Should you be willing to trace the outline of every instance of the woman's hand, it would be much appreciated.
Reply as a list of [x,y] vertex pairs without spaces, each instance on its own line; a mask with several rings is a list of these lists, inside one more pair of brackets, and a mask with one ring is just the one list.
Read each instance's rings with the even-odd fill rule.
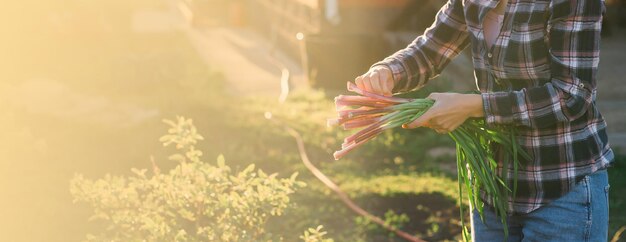
[[387,67],[378,65],[373,67],[366,73],[356,78],[355,79],[355,84],[360,88],[368,92],[386,96],[392,96],[392,91],[395,84],[393,79],[391,70]]
[[470,117],[484,117],[482,98],[479,94],[440,93],[432,93],[427,97],[435,101],[435,102],[431,108],[419,118],[411,123],[403,125],[403,128],[407,128],[410,129],[420,127],[428,127],[433,129],[439,133],[445,133],[452,132]]

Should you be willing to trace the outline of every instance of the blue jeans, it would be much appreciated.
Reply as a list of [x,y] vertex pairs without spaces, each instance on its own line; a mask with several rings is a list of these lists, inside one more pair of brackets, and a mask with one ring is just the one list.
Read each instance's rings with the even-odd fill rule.
[[[508,216],[507,221],[509,234],[508,241],[521,241],[525,242],[536,241],[565,241],[569,242],[586,241],[597,241],[606,242],[608,234],[609,207],[608,202],[608,193],[609,187],[607,170],[601,170],[587,176],[582,180],[566,195],[528,214]],[[492,241],[499,242],[504,240],[503,226],[492,210],[484,208],[484,223],[476,210],[471,212],[472,239],[475,242]]]

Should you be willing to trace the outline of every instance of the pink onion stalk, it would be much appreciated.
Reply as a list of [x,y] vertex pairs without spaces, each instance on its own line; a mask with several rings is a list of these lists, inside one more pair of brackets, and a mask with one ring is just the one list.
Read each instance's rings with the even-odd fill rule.
[[361,105],[365,104],[368,105],[372,105],[372,103],[377,104],[385,105],[386,104],[393,104],[396,102],[392,102],[373,98],[364,96],[342,95],[338,95],[340,96],[335,97],[335,104],[338,105],[342,106]]
[[330,126],[336,126],[341,125],[345,130],[362,128],[355,133],[345,138],[341,150],[334,153],[334,158],[339,159],[351,151],[377,136],[386,130],[397,127],[414,120],[426,111],[432,105],[433,101],[426,99],[410,99],[395,97],[389,97],[367,92],[359,88],[354,83],[348,83],[348,90],[356,93],[360,95],[340,95],[335,98],[335,102],[338,114],[337,118],[329,119],[327,123]]
[[375,117],[376,118],[368,118],[356,119],[348,121],[342,124],[344,130],[348,130],[353,129],[365,127],[370,125],[378,121],[379,121],[379,119]]

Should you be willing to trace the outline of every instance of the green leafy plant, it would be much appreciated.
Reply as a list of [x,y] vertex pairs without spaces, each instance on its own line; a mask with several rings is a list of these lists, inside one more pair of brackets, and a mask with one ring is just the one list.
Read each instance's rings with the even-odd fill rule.
[[[388,238],[392,238],[396,237],[396,234],[385,229],[381,226],[375,223],[371,220],[364,216],[355,217],[354,221],[356,225],[359,229],[361,233],[369,233],[373,234],[386,233]],[[408,215],[403,213],[398,214],[391,209],[384,213],[384,223],[392,228],[399,229],[403,228],[406,224],[410,222],[410,219]]]
[[[385,219],[385,223],[395,228],[401,228],[407,223],[411,220],[410,219],[406,214],[396,214],[393,210],[389,209],[384,215]],[[395,237],[395,233],[388,233],[389,238],[390,237]]]
[[324,226],[320,225],[316,228],[310,228],[305,231],[300,237],[304,242],[334,242],[334,240],[333,239],[325,238],[326,233],[328,232],[322,231],[323,227]]
[[132,169],[133,175],[128,177],[108,175],[101,179],[93,180],[87,179],[82,175],[76,175],[71,181],[70,190],[75,202],[86,202],[94,208],[94,215],[90,218],[104,221],[107,226],[100,234],[87,236],[88,241],[264,241],[281,238],[265,231],[264,226],[270,217],[281,216],[290,203],[290,195],[305,184],[297,180],[297,173],[293,173],[289,178],[277,178],[277,174],[267,174],[252,164],[239,172],[235,172],[227,165],[223,156],[218,156],[216,166],[201,161],[202,152],[195,148],[196,142],[203,140],[190,119],[178,117],[176,121],[164,120],[170,127],[167,134],[160,139],[164,146],[174,145],[178,152],[170,156],[170,160],[179,163],[168,172],[163,172],[154,164],[150,175],[147,169]]

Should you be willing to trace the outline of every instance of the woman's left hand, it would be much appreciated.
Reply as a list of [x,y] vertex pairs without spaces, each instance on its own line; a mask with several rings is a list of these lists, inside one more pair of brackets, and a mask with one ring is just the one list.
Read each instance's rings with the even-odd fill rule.
[[470,117],[484,117],[482,98],[481,95],[477,94],[442,93],[432,93],[427,97],[435,101],[435,102],[429,110],[413,122],[403,125],[403,128],[411,129],[421,127],[428,127],[433,129],[439,133],[445,133],[452,132]]

